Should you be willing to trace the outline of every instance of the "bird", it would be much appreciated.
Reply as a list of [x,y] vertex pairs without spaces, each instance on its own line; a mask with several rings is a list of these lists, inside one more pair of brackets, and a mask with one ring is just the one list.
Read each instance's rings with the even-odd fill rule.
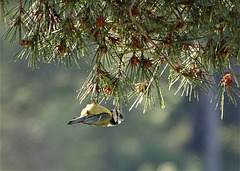
[[115,126],[121,123],[124,119],[124,114],[119,110],[115,107],[115,108],[110,110],[102,106],[97,103],[90,103],[92,104],[87,104],[86,106],[81,112],[80,116],[74,118],[70,120],[67,124],[67,125],[71,125],[76,123],[80,123],[97,126],[100,127],[106,127]]

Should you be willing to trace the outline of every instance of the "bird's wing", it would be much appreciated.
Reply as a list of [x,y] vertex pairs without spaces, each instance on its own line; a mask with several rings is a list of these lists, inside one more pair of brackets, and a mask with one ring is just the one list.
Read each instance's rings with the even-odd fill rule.
[[77,123],[79,123],[86,119],[86,116],[82,116],[84,117],[76,117],[71,120],[67,123],[67,125],[71,125]]
[[102,114],[95,115],[91,117],[84,120],[83,123],[86,124],[91,124],[95,123],[104,118],[109,118],[112,116],[108,113],[100,113]]

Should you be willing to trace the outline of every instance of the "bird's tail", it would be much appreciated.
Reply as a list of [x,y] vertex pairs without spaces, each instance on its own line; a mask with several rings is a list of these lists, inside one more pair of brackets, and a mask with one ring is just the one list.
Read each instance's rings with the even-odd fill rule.
[[85,118],[86,119],[85,115],[84,117],[78,117],[74,118],[67,123],[67,125],[72,125],[73,124],[82,122]]

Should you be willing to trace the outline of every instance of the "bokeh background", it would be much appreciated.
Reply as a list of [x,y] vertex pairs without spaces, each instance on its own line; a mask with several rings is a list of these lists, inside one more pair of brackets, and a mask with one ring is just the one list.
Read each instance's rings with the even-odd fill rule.
[[[22,48],[17,44],[11,44],[2,37],[4,30],[1,22],[1,38],[0,42],[1,68],[1,157],[0,170],[127,170],[150,171],[174,171],[187,170],[191,171],[214,170],[236,171],[240,169],[240,106],[236,108],[226,100],[224,112],[224,120],[220,120],[220,113],[219,109],[215,111],[215,103],[210,103],[211,97],[200,93],[200,102],[193,99],[190,103],[187,97],[182,97],[178,94],[174,96],[174,88],[168,92],[167,82],[163,81],[161,86],[167,108],[161,109],[157,106],[150,109],[143,115],[143,105],[129,112],[129,106],[124,107],[123,112],[126,117],[124,122],[116,127],[108,128],[102,128],[79,124],[70,126],[66,125],[68,120],[79,114],[81,109],[91,100],[87,98],[82,105],[78,103],[76,90],[80,88],[92,67],[81,61],[81,70],[74,66],[69,68],[52,64],[40,64],[40,70],[33,70],[27,67],[27,61],[23,59],[16,62],[8,62]],[[101,104],[112,109],[112,104],[103,104]]]

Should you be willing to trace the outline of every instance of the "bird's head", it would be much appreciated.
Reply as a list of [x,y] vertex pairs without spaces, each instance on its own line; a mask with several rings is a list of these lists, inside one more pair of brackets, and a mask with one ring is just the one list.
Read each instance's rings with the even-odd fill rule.
[[116,125],[121,123],[124,119],[125,117],[123,113],[119,110],[116,108],[110,110],[112,114],[112,118],[113,117],[111,121],[110,121],[112,125]]

